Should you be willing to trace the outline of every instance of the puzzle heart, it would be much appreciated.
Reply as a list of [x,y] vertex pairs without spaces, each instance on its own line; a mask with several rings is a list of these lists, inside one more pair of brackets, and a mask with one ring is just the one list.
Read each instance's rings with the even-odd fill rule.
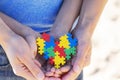
[[41,39],[39,36],[36,40],[36,42],[38,49],[38,53],[43,56],[46,60],[49,60],[49,63],[53,65],[54,65],[54,67],[58,69],[59,68],[64,65],[65,65],[66,61],[71,59],[72,56],[76,54],[76,49],[77,43],[78,45],[77,39],[72,37],[72,34],[69,33],[64,35],[59,38],[59,41],[55,41],[54,37],[53,37],[46,33],[43,33]]

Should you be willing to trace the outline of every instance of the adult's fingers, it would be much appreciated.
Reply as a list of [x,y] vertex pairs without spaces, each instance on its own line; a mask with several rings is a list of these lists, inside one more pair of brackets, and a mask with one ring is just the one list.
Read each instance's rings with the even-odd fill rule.
[[63,79],[61,80],[75,80],[77,77],[77,73],[73,71],[75,70],[71,69],[70,72],[69,72],[61,78]]
[[39,67],[41,67],[41,65],[38,60],[34,59],[33,58],[34,63]]
[[13,67],[13,70],[16,75],[23,77],[28,80],[37,80],[32,74],[25,66],[21,64],[22,65],[17,65]]
[[28,57],[27,56],[24,60],[24,62],[22,59],[22,63],[23,61],[26,66],[34,76],[36,78],[39,80],[43,80],[44,78],[44,74],[40,68],[34,63],[33,59],[32,59]]
[[90,44],[86,44],[82,46],[81,47],[81,48],[76,49],[80,51],[77,52],[77,56],[73,65],[73,69],[76,73],[80,73],[80,70],[84,68],[83,67],[85,62],[85,57],[92,52],[90,52],[91,48],[91,45]]
[[67,79],[72,80],[73,80],[77,78],[81,72],[84,66],[85,61],[85,57],[87,54],[91,54],[89,52],[91,49],[91,45],[87,44],[82,47],[76,50],[80,50],[77,52],[77,56],[73,65],[73,67],[71,71],[69,73],[62,77],[63,80],[69,80]]
[[85,57],[85,61],[84,66],[85,67],[89,65],[91,61],[91,57],[92,49],[89,49],[89,55],[88,53]]
[[64,67],[60,68],[60,70],[63,74],[64,73],[68,72],[71,68],[71,66],[69,65],[65,65]]
[[[79,76],[80,72],[82,71],[82,67],[81,66],[83,65],[82,61],[81,61],[82,59],[81,60],[79,59],[79,61],[73,64],[73,66],[72,69],[68,73],[62,77],[62,80],[68,80],[69,79],[69,80],[75,80],[77,78],[77,76]],[[78,62],[80,61],[81,62],[81,64],[79,65],[79,63]],[[81,58],[79,57],[79,58]]]
[[28,35],[27,37],[26,35],[26,40],[30,47],[32,54],[33,59],[36,55],[37,53],[37,51],[36,38],[35,36]]

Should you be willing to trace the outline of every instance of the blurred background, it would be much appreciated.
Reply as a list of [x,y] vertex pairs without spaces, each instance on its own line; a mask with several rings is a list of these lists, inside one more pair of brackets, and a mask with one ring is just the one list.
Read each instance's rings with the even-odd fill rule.
[[93,47],[92,54],[91,63],[88,67],[84,68],[84,80],[120,80],[120,0],[108,0],[108,2],[105,8],[99,21],[94,33],[92,40]]

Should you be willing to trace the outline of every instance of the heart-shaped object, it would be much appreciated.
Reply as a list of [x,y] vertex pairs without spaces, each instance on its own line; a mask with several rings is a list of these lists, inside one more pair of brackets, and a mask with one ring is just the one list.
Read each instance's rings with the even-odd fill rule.
[[66,61],[71,59],[72,56],[76,54],[76,47],[78,43],[77,39],[72,37],[73,36],[69,33],[64,35],[59,38],[59,41],[55,41],[54,37],[53,37],[46,33],[43,33],[41,39],[39,36],[36,40],[37,45],[38,49],[38,53],[43,56],[46,60],[49,60],[49,63],[53,65],[54,65],[54,67],[58,69],[59,68],[64,65],[65,65]]

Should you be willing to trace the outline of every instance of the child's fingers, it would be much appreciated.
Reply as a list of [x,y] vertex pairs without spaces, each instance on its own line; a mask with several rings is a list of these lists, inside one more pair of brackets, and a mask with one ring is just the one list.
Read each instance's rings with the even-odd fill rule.
[[62,73],[66,73],[67,72],[71,69],[71,65],[65,65],[64,67],[60,68],[60,70]]
[[43,80],[62,80],[60,78],[50,77],[45,77],[45,79]]
[[49,80],[62,80],[60,78],[50,77]]
[[50,77],[49,80],[55,80],[55,78],[54,77]]
[[51,72],[55,73],[56,70],[53,66],[51,69]]
[[44,80],[49,80],[48,76],[47,78],[46,76]]
[[51,71],[52,65],[51,66],[48,62],[47,64],[47,71]]
[[54,75],[54,73],[52,72],[46,72],[46,74],[45,75],[49,77]]
[[62,76],[60,75],[55,73],[54,76],[54,77],[58,78]]
[[55,74],[57,74],[61,75],[62,73],[63,72],[59,69],[56,69]]

